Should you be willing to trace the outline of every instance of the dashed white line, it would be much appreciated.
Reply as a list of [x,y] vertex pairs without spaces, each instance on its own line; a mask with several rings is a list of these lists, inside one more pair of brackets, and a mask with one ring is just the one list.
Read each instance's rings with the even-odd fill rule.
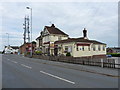
[[32,67],[22,64],[21,63],[22,66],[27,68],[32,69]]
[[64,81],[69,82],[67,83],[75,84],[75,82],[62,78],[51,74],[43,71],[39,71],[42,73],[50,76]]
[[13,61],[10,62],[17,63],[19,62]]

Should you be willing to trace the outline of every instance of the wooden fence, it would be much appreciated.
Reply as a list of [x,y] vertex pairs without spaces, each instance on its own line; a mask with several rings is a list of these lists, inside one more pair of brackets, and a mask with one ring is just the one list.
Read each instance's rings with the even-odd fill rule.
[[77,57],[73,57],[59,56],[49,56],[37,55],[33,55],[33,58],[43,59],[46,60],[55,61],[69,63],[77,64],[86,65],[97,66],[101,67],[114,68],[120,68],[120,64],[116,64],[115,61],[115,59],[107,58],[92,58],[88,57],[90,58],[83,57],[79,57],[75,58]]

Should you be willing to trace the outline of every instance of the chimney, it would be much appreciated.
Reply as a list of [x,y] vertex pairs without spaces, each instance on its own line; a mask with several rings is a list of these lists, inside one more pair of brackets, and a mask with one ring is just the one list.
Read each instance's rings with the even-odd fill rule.
[[87,38],[87,32],[86,28],[84,28],[83,33],[83,37],[86,38]]
[[53,25],[52,23],[51,27],[55,27],[54,23]]

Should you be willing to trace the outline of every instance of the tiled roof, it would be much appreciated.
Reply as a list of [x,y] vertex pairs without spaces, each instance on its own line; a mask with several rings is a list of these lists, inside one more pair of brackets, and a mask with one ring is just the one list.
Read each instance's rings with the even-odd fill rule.
[[68,35],[59,29],[54,26],[54,24],[51,25],[53,26],[46,26],[44,27],[48,29],[46,30],[48,30],[50,34],[57,34],[64,35],[68,36]]
[[17,46],[9,46],[14,49],[19,49],[19,47]]
[[97,42],[99,41],[85,39],[82,37],[80,38],[71,38],[63,40],[57,41],[56,40],[55,44],[65,43],[74,42],[83,42],[90,43],[99,44],[103,44],[107,45],[105,43]]

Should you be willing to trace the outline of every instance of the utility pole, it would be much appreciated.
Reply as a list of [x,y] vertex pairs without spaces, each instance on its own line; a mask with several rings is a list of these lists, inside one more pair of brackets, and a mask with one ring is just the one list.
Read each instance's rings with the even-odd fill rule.
[[27,37],[29,43],[30,41],[30,36],[29,25],[29,15],[27,18],[27,29],[28,39]]
[[30,7],[26,7],[26,9],[30,9],[31,13],[31,58],[32,56],[32,52],[33,54],[32,47],[33,47],[32,44],[32,8]]
[[8,47],[9,45],[9,33],[5,33],[8,35]]

